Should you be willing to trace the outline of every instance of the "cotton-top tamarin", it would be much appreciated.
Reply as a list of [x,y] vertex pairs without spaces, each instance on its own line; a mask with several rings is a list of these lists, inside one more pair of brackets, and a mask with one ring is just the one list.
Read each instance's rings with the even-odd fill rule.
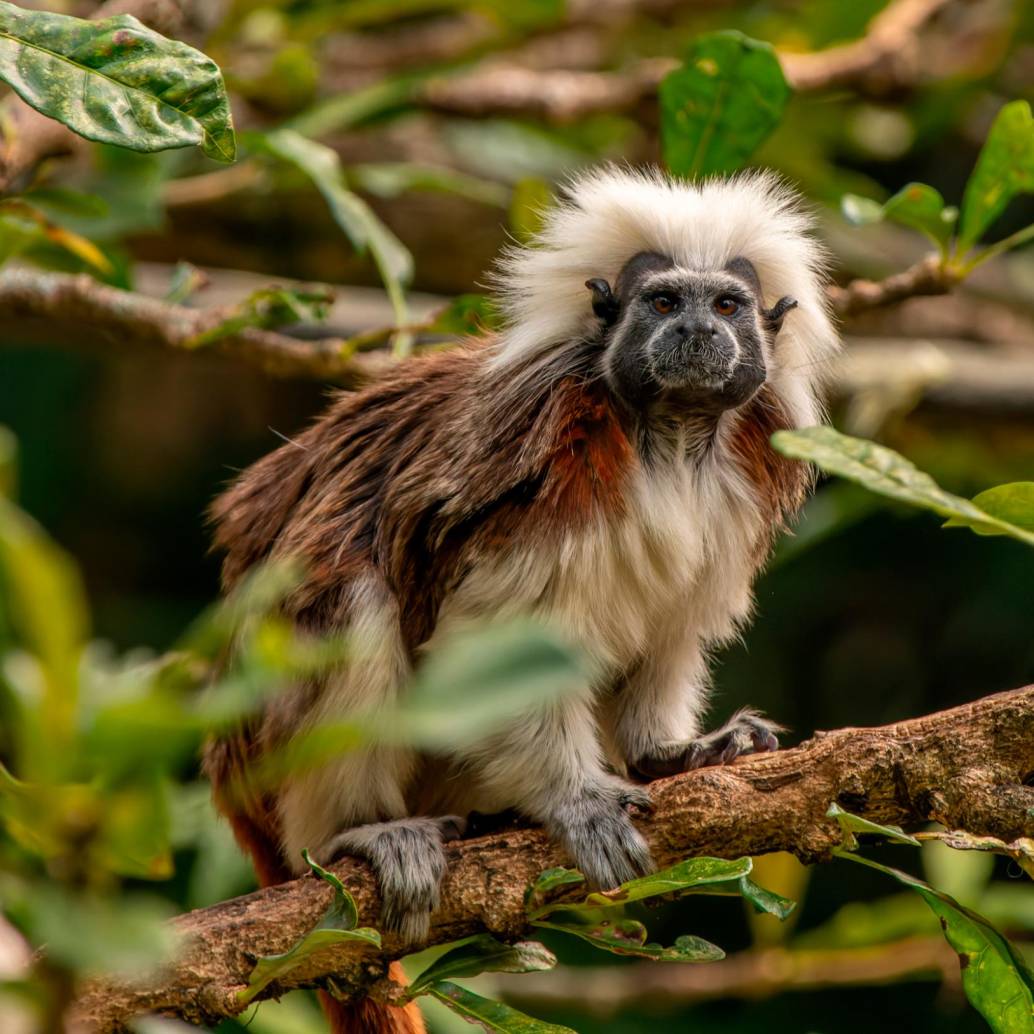
[[[650,870],[652,857],[629,812],[648,803],[649,779],[777,747],[774,725],[747,710],[713,732],[703,731],[708,652],[734,635],[751,610],[751,584],[779,528],[798,508],[807,489],[808,472],[770,449],[772,431],[818,423],[817,382],[838,341],[823,299],[824,254],[796,197],[769,174],[750,174],[690,186],[654,173],[607,169],[577,178],[548,215],[537,241],[504,255],[495,278],[506,326],[495,339],[412,359],[362,391],[342,394],[308,430],[246,470],[212,509],[227,589],[262,560],[299,557],[308,574],[285,607],[300,629],[322,634],[349,628],[365,648],[352,663],[320,679],[289,686],[239,731],[210,745],[205,763],[218,800],[266,884],[301,872],[303,847],[323,863],[344,852],[367,857],[379,877],[383,925],[415,940],[426,930],[445,865],[443,840],[462,831],[464,815],[513,809],[546,828],[591,882],[606,888]],[[520,616],[545,620],[579,646],[598,675],[576,692],[530,710],[485,741],[432,755],[376,744],[289,779],[273,791],[247,792],[247,774],[260,757],[316,725],[394,704],[416,665],[456,628]],[[411,1012],[367,1004],[336,1010],[338,1030],[416,1030]]]

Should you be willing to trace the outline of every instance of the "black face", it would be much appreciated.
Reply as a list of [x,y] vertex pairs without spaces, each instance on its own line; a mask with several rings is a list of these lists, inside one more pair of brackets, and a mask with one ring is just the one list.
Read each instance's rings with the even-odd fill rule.
[[767,375],[766,354],[786,312],[797,303],[787,297],[770,310],[763,309],[760,285],[752,265],[744,259],[735,259],[721,272],[694,272],[676,269],[667,257],[643,252],[630,261],[619,276],[614,293],[603,280],[590,280],[596,314],[607,324],[604,369],[614,391],[630,405],[638,408],[659,400],[689,412],[719,413],[747,402],[764,383]]

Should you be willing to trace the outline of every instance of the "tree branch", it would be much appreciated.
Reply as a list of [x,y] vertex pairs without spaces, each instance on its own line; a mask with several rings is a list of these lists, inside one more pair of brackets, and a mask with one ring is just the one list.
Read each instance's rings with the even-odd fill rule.
[[226,312],[188,308],[104,285],[85,275],[55,274],[16,269],[0,273],[0,325],[5,343],[74,344],[77,348],[160,347],[226,355],[251,363],[272,376],[306,376],[356,386],[381,374],[392,360],[386,353],[357,353],[342,339],[303,341],[270,330],[248,329],[228,335],[200,349],[191,342],[198,334],[219,324]]
[[[670,58],[649,58],[618,72],[531,69],[512,61],[493,60],[466,74],[433,79],[425,84],[419,99],[433,110],[476,117],[505,115],[537,117],[555,123],[570,123],[591,114],[630,111],[653,97],[662,78],[679,65]],[[881,95],[918,84],[923,71],[921,34],[935,17],[960,0],[896,0],[873,19],[865,36],[853,42],[812,53],[783,53],[779,56],[788,82],[800,93],[842,88]]]
[[842,317],[850,317],[870,309],[885,307],[912,297],[946,294],[959,282],[959,277],[944,267],[939,255],[931,254],[905,270],[878,281],[863,279],[852,280],[845,287],[831,286],[827,291],[835,312]]
[[[877,728],[820,733],[795,749],[744,758],[731,765],[703,769],[652,784],[656,813],[640,822],[659,866],[695,855],[734,857],[788,850],[807,863],[826,860],[841,838],[836,823],[825,816],[831,801],[871,820],[914,828],[931,821],[1008,841],[1034,833],[1034,686],[988,697],[934,715]],[[243,1011],[237,998],[258,955],[282,953],[316,924],[332,896],[324,882],[306,877],[180,917],[174,924],[185,940],[179,957],[163,974],[133,986],[106,981],[93,982],[81,995],[77,1016],[87,1029],[108,1032],[122,1030],[133,1015],[148,1011],[168,1012],[194,1023],[215,1022]],[[522,893],[540,871],[568,861],[539,831],[527,829],[447,845],[449,864],[427,945],[439,944],[486,930],[507,938],[527,933]],[[382,953],[337,946],[317,954],[262,992],[273,997],[296,987],[317,985],[329,976],[355,996],[367,989],[382,997],[391,994],[382,976],[386,962],[412,950],[388,935]],[[366,864],[347,858],[332,868],[355,895],[363,923],[375,923],[379,904],[372,872]]]

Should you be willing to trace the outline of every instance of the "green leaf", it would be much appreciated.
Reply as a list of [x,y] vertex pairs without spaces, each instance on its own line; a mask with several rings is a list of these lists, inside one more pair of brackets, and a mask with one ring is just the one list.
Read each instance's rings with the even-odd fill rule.
[[556,965],[557,959],[541,942],[525,941],[509,944],[499,941],[489,934],[480,934],[442,955],[410,983],[407,996],[411,998],[423,993],[433,984],[441,980],[476,976],[485,972],[525,973],[552,969]]
[[[996,519],[1034,533],[1034,482],[1013,482],[994,487],[978,494],[973,498],[972,503]],[[1000,535],[1007,534],[994,525],[970,524],[971,529],[982,535]],[[944,527],[961,526],[966,523],[952,518],[945,523]]]
[[429,987],[426,991],[473,1025],[481,1026],[486,1032],[502,1032],[506,1034],[576,1034],[571,1029],[532,1018],[501,1002],[485,998],[449,981],[442,981]]
[[249,328],[271,329],[291,324],[319,323],[325,319],[334,298],[333,292],[328,288],[318,288],[305,290],[285,288],[274,285],[256,290],[215,326],[203,331],[189,340],[188,347],[204,347]]
[[[412,279],[413,267],[412,256],[403,244],[377,217],[366,203],[347,187],[338,155],[333,149],[303,136],[293,129],[280,129],[269,133],[252,135],[248,138],[260,149],[296,167],[308,176],[323,196],[340,228],[345,232],[358,252],[371,254],[393,305],[396,323],[400,327],[409,324],[409,314],[404,295],[404,286]],[[397,335],[396,350],[403,354],[411,350],[412,340],[410,335]]]
[[457,171],[446,166],[412,162],[384,162],[359,164],[351,167],[349,173],[361,188],[380,197],[393,198],[409,190],[427,190],[451,193],[495,207],[507,207],[510,195],[509,189],[503,184]]
[[946,206],[943,198],[937,190],[923,183],[909,183],[882,205],[870,199],[851,194],[843,195],[841,206],[844,216],[855,225],[867,225],[887,219],[917,230],[925,235],[943,251],[949,242],[958,213],[955,208]]
[[18,445],[16,437],[7,427],[0,425],[0,498],[13,499],[15,495],[18,481]]
[[599,948],[618,955],[640,957],[662,962],[714,962],[725,958],[725,953],[719,947],[699,937],[688,935],[679,936],[673,945],[667,947],[657,943],[647,943],[648,932],[645,926],[637,920],[621,917],[597,916],[584,913],[573,912],[559,914],[552,919],[536,921],[534,925],[574,935]]
[[858,833],[879,835],[893,841],[919,847],[920,842],[897,826],[882,825],[845,811],[834,802],[829,806],[825,817],[836,819],[844,835],[844,847],[849,850],[854,850],[858,845],[854,834]]
[[250,975],[248,986],[237,995],[240,1002],[245,1005],[271,983],[320,950],[346,942],[354,942],[378,948],[382,945],[380,934],[373,928],[358,927],[358,913],[354,900],[336,876],[312,861],[307,851],[303,851],[303,856],[315,875],[330,884],[334,891],[333,903],[316,926],[284,954],[260,957]]
[[421,329],[424,333],[464,337],[471,336],[481,336],[490,331],[498,328],[500,321],[498,310],[490,297],[475,293],[468,293],[457,296],[447,306],[435,313]]
[[[55,749],[60,747],[72,733],[78,692],[78,666],[87,634],[87,605],[79,573],[74,563],[33,520],[6,499],[0,498],[0,586],[20,642],[41,662],[46,684],[43,705],[44,714],[41,731]],[[21,759],[26,763],[38,760],[33,757]]]
[[779,123],[791,92],[773,48],[767,43],[753,40],[737,32],[717,32],[698,37],[681,66],[666,76],[659,87],[662,145],[665,163],[673,173],[690,178],[738,170]]
[[212,60],[188,45],[165,38],[126,14],[92,22],[42,11],[30,11],[5,2],[0,4],[0,75],[28,104],[88,139],[142,151],[155,151],[198,144],[208,156],[223,162],[234,161],[236,151],[229,104],[220,69]]
[[454,634],[427,658],[418,670],[405,700],[394,713],[386,714],[372,730],[385,738],[434,747],[450,747],[479,740],[514,716],[530,708],[558,699],[561,695],[582,686],[590,676],[586,666],[554,632],[532,622],[518,621]]
[[1019,194],[1034,192],[1034,121],[1028,101],[1017,100],[1005,105],[999,112],[989,132],[965,189],[962,206],[958,249],[962,255],[977,242],[982,235],[1001,214],[1012,199]]
[[583,874],[576,870],[562,867],[553,867],[542,872],[525,891],[524,898],[525,908],[529,911],[541,905],[541,899],[558,887],[578,884],[586,882]]
[[885,873],[918,892],[939,920],[945,938],[959,956],[964,990],[969,1000],[996,1034],[1034,1034],[1034,976],[1020,952],[981,915],[964,907],[952,898],[918,879],[898,870],[838,849],[837,856]]
[[1034,546],[1034,532],[995,516],[968,500],[942,490],[932,478],[896,452],[870,441],[844,435],[829,427],[812,427],[791,431],[778,431],[771,437],[774,448],[785,455],[811,462],[826,472],[844,477],[876,493],[929,510],[982,533],[1007,535]]

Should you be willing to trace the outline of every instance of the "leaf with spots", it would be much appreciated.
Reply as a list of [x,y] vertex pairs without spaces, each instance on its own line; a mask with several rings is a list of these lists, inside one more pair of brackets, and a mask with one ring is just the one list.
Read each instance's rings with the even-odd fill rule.
[[996,1034],[1034,1034],[1034,975],[1018,949],[983,917],[958,903],[954,898],[903,872],[838,848],[837,856],[886,873],[918,893],[938,918],[945,938],[959,956],[963,987],[968,999]]
[[207,56],[184,43],[165,38],[127,14],[94,21],[41,11],[27,10],[4,1],[0,5],[0,76],[26,103],[87,139],[145,152],[197,145],[210,157],[225,163],[234,161],[236,148],[229,102],[219,67]]
[[346,942],[357,942],[362,945],[381,948],[381,936],[375,929],[358,926],[358,912],[354,900],[337,877],[313,861],[307,851],[302,854],[314,874],[333,887],[334,895],[331,905],[315,927],[285,953],[260,957],[251,973],[247,987],[239,993],[239,1001],[243,1004],[249,1003],[268,985],[319,951]]
[[663,159],[673,173],[691,178],[738,170],[779,123],[791,93],[773,47],[730,30],[700,36],[693,44],[681,67],[668,74],[659,86]]

